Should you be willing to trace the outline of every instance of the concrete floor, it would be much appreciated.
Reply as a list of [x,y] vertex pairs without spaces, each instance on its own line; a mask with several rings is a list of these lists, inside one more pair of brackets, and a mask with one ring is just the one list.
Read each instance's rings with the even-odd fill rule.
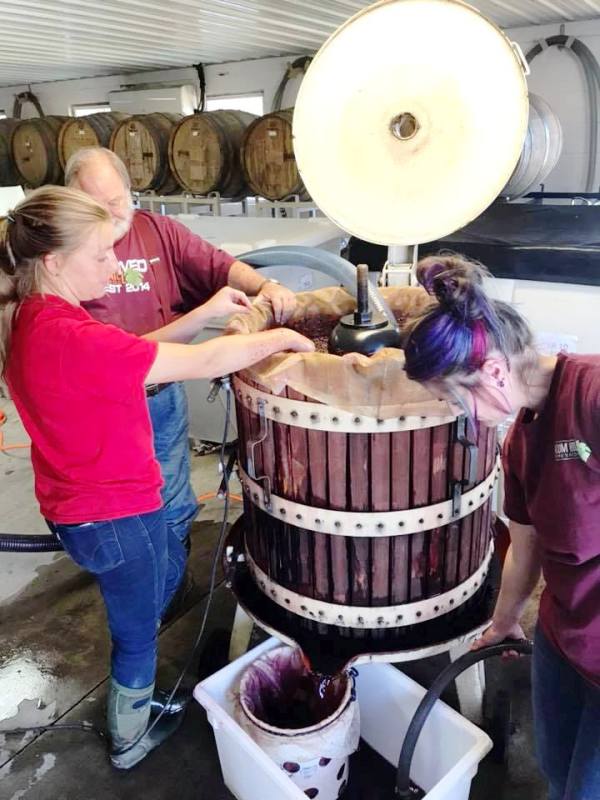
[[[36,555],[0,554],[0,627],[3,642],[0,653],[0,797],[4,800],[128,800],[132,798],[194,800],[225,800],[232,797],[223,784],[212,732],[202,709],[193,702],[179,731],[133,771],[123,775],[109,767],[103,742],[93,734],[77,730],[58,730],[41,734],[7,735],[2,730],[48,724],[87,721],[103,728],[108,668],[109,646],[102,604],[94,583],[62,554]],[[547,796],[533,758],[527,658],[514,663],[487,662],[488,697],[501,687],[510,692],[515,729],[510,740],[507,764],[500,766],[487,757],[473,783],[470,800],[542,800]],[[209,577],[210,555],[218,530],[222,503],[210,499],[195,522],[191,567],[196,586],[189,598],[189,610],[160,633],[159,684],[170,685],[186,661],[202,615]],[[32,478],[27,449],[0,453],[0,529],[4,532],[46,532],[33,496]],[[193,458],[193,481],[199,495],[216,489],[219,482],[215,455]],[[208,629],[230,627],[235,605],[232,594],[221,584],[215,593]],[[403,666],[403,670],[426,687],[447,662],[443,656]],[[26,440],[11,403],[0,397],[0,407],[9,417],[2,429],[6,445]],[[196,660],[185,681],[190,688],[196,683]],[[528,608],[529,627],[535,622],[536,602]],[[446,699],[455,705],[455,694],[450,691]],[[239,513],[239,505],[234,503],[232,519]]]

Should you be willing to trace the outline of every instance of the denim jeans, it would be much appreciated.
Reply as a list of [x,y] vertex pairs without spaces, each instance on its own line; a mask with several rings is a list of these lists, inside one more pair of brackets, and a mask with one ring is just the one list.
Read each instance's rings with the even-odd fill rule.
[[154,445],[156,457],[160,464],[164,485],[162,491],[162,498],[168,526],[182,542],[188,537],[191,524],[198,512],[198,503],[190,482],[190,453],[189,446],[187,398],[183,383],[174,383],[148,399],[148,403],[154,434]]
[[106,608],[112,643],[111,674],[121,685],[134,689],[147,687],[155,680],[158,632],[161,616],[178,586],[185,566],[186,552],[181,542],[167,526],[163,509],[156,512],[109,521],[77,525],[49,524],[59,537],[66,551],[76,563],[96,577]]
[[542,771],[549,783],[548,800],[598,800],[600,796],[600,690],[584,679],[561,655],[538,626],[536,631],[532,663],[532,689],[535,732],[538,761]]

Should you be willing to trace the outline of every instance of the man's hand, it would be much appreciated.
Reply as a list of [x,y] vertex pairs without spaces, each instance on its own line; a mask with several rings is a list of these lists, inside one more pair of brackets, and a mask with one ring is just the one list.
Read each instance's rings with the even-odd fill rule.
[[228,316],[232,314],[243,313],[247,313],[252,307],[251,302],[244,292],[238,290],[228,286],[226,286],[221,289],[211,298],[199,308],[202,312],[202,316],[207,320]]
[[258,296],[266,298],[270,303],[272,307],[275,320],[278,324],[285,324],[292,314],[296,306],[296,298],[294,293],[287,288],[273,282],[267,281],[261,287]]

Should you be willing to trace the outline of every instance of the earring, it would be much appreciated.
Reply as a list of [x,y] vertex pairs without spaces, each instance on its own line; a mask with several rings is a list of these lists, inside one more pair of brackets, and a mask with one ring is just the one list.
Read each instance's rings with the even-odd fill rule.
[[504,388],[505,384],[505,383],[504,379],[502,379],[497,381],[497,386],[500,388]]

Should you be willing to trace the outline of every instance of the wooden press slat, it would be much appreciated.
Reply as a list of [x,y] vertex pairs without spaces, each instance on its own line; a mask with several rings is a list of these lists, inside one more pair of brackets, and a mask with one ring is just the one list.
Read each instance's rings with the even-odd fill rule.
[[[431,459],[431,429],[412,431],[412,471],[411,504],[414,507],[429,505],[430,489]],[[414,601],[426,597],[427,587],[427,542],[425,533],[411,534],[410,577],[410,600]]]
[[[391,506],[390,466],[391,449],[391,434],[371,434],[371,511],[389,511]],[[376,606],[390,605],[390,578],[391,540],[388,536],[371,540],[371,605]]]
[[[436,503],[446,499],[448,492],[448,463],[451,427],[446,424],[432,429],[432,461],[430,501]],[[428,535],[429,539],[428,564],[428,595],[437,594],[442,591],[445,562],[446,528],[442,526],[432,530]]]
[[[404,510],[409,508],[410,500],[411,437],[409,432],[391,433],[391,510]],[[407,602],[409,597],[409,572],[410,542],[408,536],[397,536],[392,539],[391,550],[391,604],[397,604]]]
[[[369,511],[369,434],[349,434],[349,483],[348,487],[349,501],[349,511]],[[368,537],[353,537],[350,545],[351,555],[351,589],[352,603],[358,605],[370,605],[370,542]]]
[[[330,508],[342,510],[347,509],[347,484],[348,480],[347,459],[347,434],[341,433],[327,433],[328,504]],[[340,536],[332,536],[330,544],[331,554],[331,567],[333,583],[332,592],[332,601],[338,603],[347,605],[351,602],[349,578],[350,573],[349,552],[349,541]]]

